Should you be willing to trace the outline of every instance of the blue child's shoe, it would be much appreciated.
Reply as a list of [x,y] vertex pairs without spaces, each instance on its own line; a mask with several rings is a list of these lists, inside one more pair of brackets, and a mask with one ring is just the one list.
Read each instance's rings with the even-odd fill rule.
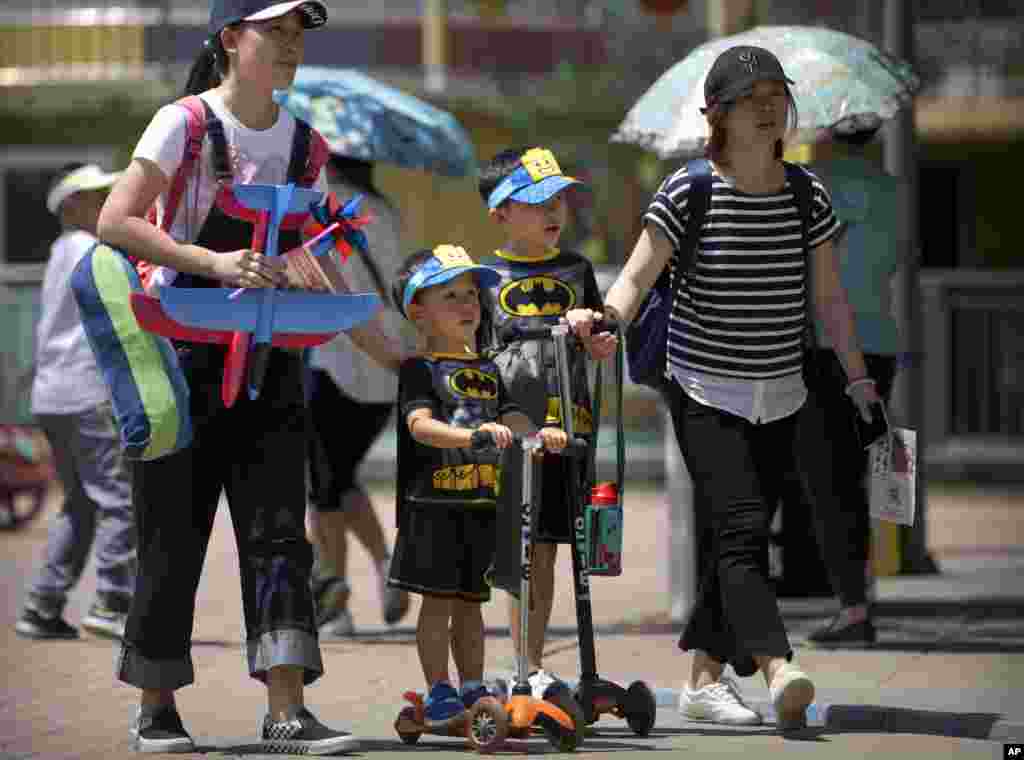
[[467,687],[464,686],[461,691],[461,699],[463,704],[466,709],[472,708],[480,698],[493,696],[492,692],[483,683],[479,682]]
[[438,682],[432,686],[424,703],[424,719],[429,724],[445,724],[461,716],[466,708],[458,692],[452,685],[446,682]]

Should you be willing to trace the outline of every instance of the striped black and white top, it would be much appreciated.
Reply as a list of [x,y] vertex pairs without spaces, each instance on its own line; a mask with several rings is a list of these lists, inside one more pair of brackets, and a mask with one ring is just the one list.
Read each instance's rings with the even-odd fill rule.
[[[805,282],[808,270],[803,245],[801,218],[788,182],[778,193],[753,195],[741,192],[716,173],[712,174],[712,192],[692,270],[677,272],[667,351],[668,370],[695,399],[760,423],[789,415],[801,406],[807,394],[800,375],[806,312]],[[645,221],[656,225],[678,248],[688,222],[687,199],[691,181],[684,167],[663,181],[645,215]],[[808,246],[812,249],[833,237],[840,227],[825,186],[812,173],[811,216],[808,227]],[[679,250],[670,264],[675,268]]]

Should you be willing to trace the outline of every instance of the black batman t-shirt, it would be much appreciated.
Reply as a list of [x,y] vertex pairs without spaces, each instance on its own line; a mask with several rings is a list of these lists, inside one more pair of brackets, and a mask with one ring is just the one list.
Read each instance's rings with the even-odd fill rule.
[[[513,397],[536,426],[560,425],[560,410],[557,403],[558,387],[553,351],[550,343],[509,341],[516,328],[525,329],[555,325],[566,312],[575,307],[603,311],[603,303],[591,262],[580,254],[552,249],[549,256],[539,259],[520,259],[500,250],[482,262],[499,271],[502,280],[491,289],[493,305],[492,322],[497,342],[507,346],[497,359],[503,379]],[[570,371],[575,393],[575,433],[588,433],[593,431],[586,377],[586,365],[581,355],[575,355]]]
[[469,507],[494,508],[499,480],[499,455],[495,452],[475,452],[469,449],[444,449],[417,443],[409,432],[406,420],[411,411],[422,408],[430,409],[434,418],[457,427],[475,429],[486,422],[495,422],[503,415],[520,409],[509,397],[494,362],[467,355],[435,354],[411,359],[403,363],[399,376],[399,488],[406,502],[460,504]]

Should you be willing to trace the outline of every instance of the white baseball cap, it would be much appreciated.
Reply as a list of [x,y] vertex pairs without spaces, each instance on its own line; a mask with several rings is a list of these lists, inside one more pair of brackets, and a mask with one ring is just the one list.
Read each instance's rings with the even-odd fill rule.
[[88,164],[72,171],[61,178],[51,189],[46,200],[47,209],[53,214],[58,214],[61,204],[72,195],[79,192],[105,189],[113,186],[122,173],[121,171],[108,173],[104,172],[102,168],[94,164]]

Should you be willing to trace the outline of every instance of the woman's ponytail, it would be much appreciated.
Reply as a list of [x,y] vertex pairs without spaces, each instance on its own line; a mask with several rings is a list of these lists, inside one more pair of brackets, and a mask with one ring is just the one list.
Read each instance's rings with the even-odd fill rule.
[[203,49],[191,67],[185,88],[184,95],[197,95],[219,85],[227,71],[228,63],[227,57],[218,33],[205,41]]

